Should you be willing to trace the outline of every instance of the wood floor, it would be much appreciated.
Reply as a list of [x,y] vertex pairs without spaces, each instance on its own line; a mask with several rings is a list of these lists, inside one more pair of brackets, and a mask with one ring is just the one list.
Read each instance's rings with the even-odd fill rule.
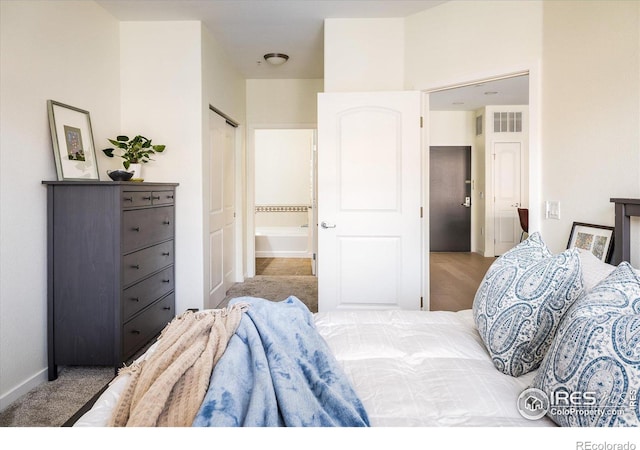
[[457,252],[453,253],[443,252],[430,253],[430,310],[458,311],[471,308],[476,291],[490,265],[495,261],[495,257],[487,258],[475,253]]
[[303,258],[256,258],[256,275],[277,276],[312,276],[311,259]]
[[[454,252],[432,252],[430,256],[430,310],[436,310],[457,311],[471,308],[476,291],[490,265],[495,261],[496,257],[486,258],[476,253]],[[256,275],[269,276],[311,276],[311,260],[299,258],[256,258]]]

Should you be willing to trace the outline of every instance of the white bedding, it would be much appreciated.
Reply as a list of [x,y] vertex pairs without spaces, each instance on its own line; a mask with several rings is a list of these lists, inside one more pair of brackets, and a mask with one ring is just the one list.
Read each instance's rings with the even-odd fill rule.
[[548,418],[532,421],[522,417],[516,408],[517,398],[535,376],[535,371],[517,378],[502,374],[494,366],[476,330],[471,310],[456,312],[421,312],[396,310],[392,311],[339,311],[316,314],[316,325],[350,378],[368,413],[372,426],[555,426]]
[[[319,332],[325,339],[351,380],[367,411],[372,426],[386,427],[407,426],[555,426],[548,418],[535,421],[524,419],[516,409],[517,398],[535,376],[535,371],[518,378],[507,376],[495,369],[475,328],[471,310],[456,312],[397,311],[338,311],[315,314],[315,321]],[[126,378],[120,377],[98,400],[92,409],[79,419],[75,426],[105,426],[120,394],[126,383]]]

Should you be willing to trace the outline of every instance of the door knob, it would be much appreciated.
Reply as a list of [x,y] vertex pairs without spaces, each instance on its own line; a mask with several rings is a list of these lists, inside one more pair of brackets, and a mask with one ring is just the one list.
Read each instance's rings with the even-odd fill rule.
[[321,223],[321,227],[325,229],[332,228],[336,228],[336,226],[335,224],[331,224],[324,221],[322,222]]

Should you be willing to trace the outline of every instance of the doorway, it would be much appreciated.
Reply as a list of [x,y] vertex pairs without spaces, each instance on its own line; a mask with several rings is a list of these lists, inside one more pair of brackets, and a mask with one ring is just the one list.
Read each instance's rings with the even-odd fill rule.
[[471,146],[431,146],[429,151],[430,165],[430,206],[429,210],[430,218],[430,252],[471,252]]
[[[457,204],[466,203],[466,197],[471,196],[471,208],[470,251],[446,251],[456,247],[441,247],[448,240],[431,234],[454,228],[438,223],[438,200],[434,199],[434,181],[429,181],[429,249],[430,253],[429,272],[429,309],[453,309],[467,307],[472,303],[475,290],[486,270],[493,261],[498,250],[494,239],[504,240],[505,247],[515,234],[513,217],[517,219],[515,203],[527,205],[529,201],[529,172],[532,168],[529,163],[528,134],[521,133],[517,134],[508,126],[505,130],[502,125],[504,114],[509,119],[515,110],[514,117],[521,117],[522,130],[528,130],[529,84],[529,71],[430,90],[428,94],[429,116],[428,144],[430,149],[436,146],[470,146],[473,157],[468,194],[457,200]],[[519,142],[521,146],[521,158],[507,169],[507,160],[502,161],[502,173],[497,174],[496,149],[500,153],[505,142]],[[513,216],[505,212],[502,219],[496,218],[500,210],[494,203],[500,191],[506,192],[505,186],[522,186],[520,201],[511,201],[508,206]],[[429,156],[429,171],[434,178],[441,176],[441,169],[433,168]],[[453,289],[464,285],[465,293]],[[439,184],[445,184],[447,180],[442,178]],[[505,250],[498,247],[501,254]]]
[[269,276],[309,276],[314,274],[313,265],[314,255],[315,223],[313,219],[314,187],[314,174],[313,153],[315,138],[315,129],[255,129],[254,136],[255,174],[254,178],[255,274]]

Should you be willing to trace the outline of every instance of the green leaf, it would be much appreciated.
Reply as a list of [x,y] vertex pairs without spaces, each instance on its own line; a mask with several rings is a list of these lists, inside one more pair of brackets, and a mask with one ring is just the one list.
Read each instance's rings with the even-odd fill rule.
[[127,169],[130,167],[130,162],[126,160],[123,163],[124,168]]
[[166,147],[165,145],[154,145],[153,148],[156,152],[160,152],[159,153],[164,151]]
[[119,136],[117,136],[116,140],[121,142],[125,142],[130,140],[129,139],[127,136],[121,135]]
[[114,157],[113,153],[114,149],[112,148],[107,148],[102,150],[107,157]]

